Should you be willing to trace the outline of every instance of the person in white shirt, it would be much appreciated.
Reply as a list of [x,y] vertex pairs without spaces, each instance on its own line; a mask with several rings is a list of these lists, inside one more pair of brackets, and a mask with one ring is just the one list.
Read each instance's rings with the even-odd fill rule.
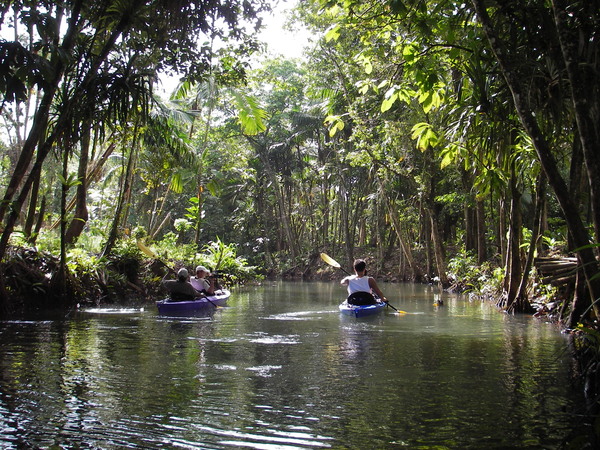
[[373,304],[377,301],[373,294],[376,294],[380,301],[387,303],[387,299],[386,298],[378,286],[374,278],[367,276],[366,263],[363,259],[358,259],[354,261],[354,267],[355,275],[348,276],[341,280],[341,285],[347,285],[348,295],[347,301],[349,304],[360,305],[364,305]]
[[[206,267],[200,265],[196,267],[196,276],[191,279],[191,283],[194,288],[203,293],[210,296],[215,294],[214,278],[210,277],[210,273]],[[208,277],[208,280],[205,278]]]

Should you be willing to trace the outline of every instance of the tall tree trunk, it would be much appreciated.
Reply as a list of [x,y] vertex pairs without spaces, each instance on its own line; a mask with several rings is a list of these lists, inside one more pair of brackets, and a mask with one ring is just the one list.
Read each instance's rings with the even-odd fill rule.
[[529,297],[527,293],[527,288],[533,263],[538,241],[541,236],[540,231],[543,218],[543,211],[545,207],[545,189],[546,181],[542,171],[538,176],[536,184],[536,194],[535,209],[532,232],[526,261],[516,298],[511,311],[518,312],[527,312],[531,311],[531,306],[529,302]]
[[132,144],[123,181],[118,200],[114,216],[102,254],[102,256],[106,256],[110,254],[118,238],[118,230],[124,218],[124,212],[127,209],[126,204],[129,198],[133,173],[137,151],[138,139],[139,140],[137,123],[134,132],[134,140]]
[[[569,195],[577,204],[582,205],[589,204],[589,201],[585,197],[589,189],[587,189],[588,180],[584,173],[584,168],[585,164],[581,145],[581,141],[579,137],[577,128],[575,123],[574,130],[574,136],[572,146],[569,175]],[[575,248],[571,235],[567,235],[568,247],[570,249]]]
[[65,242],[67,246],[73,245],[77,240],[81,234],[88,220],[87,200],[88,180],[87,176],[89,155],[90,137],[91,131],[89,122],[83,125],[84,132],[80,146],[81,147],[78,168],[78,184],[76,188],[75,201],[75,214],[69,225],[65,234]]
[[266,188],[265,188],[262,176],[257,182],[257,194],[255,197],[256,212],[258,227],[260,230],[260,239],[259,243],[263,246],[264,250],[265,258],[268,267],[274,267],[274,261],[271,250],[271,241],[269,237],[272,233],[268,232],[269,224],[269,208],[267,208],[265,200],[266,196],[265,194]]
[[465,202],[464,208],[465,250],[468,252],[474,252],[479,255],[478,243],[479,245],[479,239],[478,235],[479,231],[478,227],[479,223],[478,210],[478,200],[470,192],[472,188],[473,184],[472,176],[465,170],[460,170],[462,186],[464,191],[468,195],[468,199]]
[[498,249],[499,254],[502,261],[506,261],[506,256],[508,252],[507,247],[507,242],[506,238],[508,230],[507,219],[507,212],[506,199],[503,197],[498,199],[498,216],[497,220],[498,228],[498,233],[497,237]]
[[[507,50],[492,25],[483,0],[472,0],[475,10],[508,86],[511,91],[516,110],[523,126],[532,140],[535,149],[543,169],[563,212],[570,233],[576,246],[579,263],[583,270],[590,294],[589,299],[600,299],[600,281],[598,264],[593,251],[589,246],[590,237],[584,225],[577,206],[570,197],[564,180],[559,170],[548,141],[541,131],[534,115],[526,103],[526,95],[519,76],[512,66]],[[600,310],[596,304],[592,303],[596,316],[600,316]],[[583,155],[587,155],[585,149]]]
[[589,297],[589,290],[585,288],[587,287],[586,281],[581,271],[577,271],[575,282],[574,296],[569,315],[564,325],[569,329],[573,329],[577,326],[581,319],[589,308],[591,301]]
[[483,200],[476,199],[476,221],[477,243],[477,260],[480,265],[487,261],[487,245],[486,234],[487,230],[486,226],[485,209],[485,205]]
[[260,157],[263,163],[267,177],[271,183],[271,188],[275,194],[279,213],[278,217],[280,221],[281,230],[284,234],[287,245],[291,253],[292,259],[296,259],[299,253],[297,239],[294,235],[288,212],[286,207],[285,200],[281,185],[269,162],[263,152],[260,152]]
[[411,279],[414,281],[418,281],[421,279],[421,275],[413,257],[412,250],[410,243],[408,243],[402,232],[402,227],[397,213],[392,206],[391,200],[387,195],[382,182],[379,178],[380,194],[383,198],[395,233],[401,247],[403,255],[406,259],[405,260],[409,267],[411,274]]
[[340,208],[340,218],[339,225],[342,235],[342,241],[344,246],[346,258],[351,268],[354,260],[354,249],[352,233],[350,228],[355,226],[355,223],[351,223],[349,211],[350,207],[350,200],[346,185],[343,176],[341,178],[339,198]]
[[42,198],[37,217],[37,220],[29,241],[33,245],[35,245],[36,240],[39,235],[42,226],[44,221],[45,212],[47,203],[47,197],[45,194]]
[[62,177],[60,203],[60,260],[58,273],[53,287],[56,289],[57,296],[62,303],[66,297],[67,291],[67,253],[66,249],[67,245],[65,237],[66,233],[67,223],[66,212],[67,194],[70,187],[69,182],[69,172],[68,167],[69,157],[71,153],[69,149],[71,143],[66,143],[63,152],[63,158]]
[[435,260],[437,269],[438,283],[441,288],[445,289],[449,287],[449,281],[447,275],[443,246],[439,229],[437,215],[432,207],[427,207],[427,213],[430,221],[431,231],[431,236]]
[[432,155],[434,154],[431,148],[427,150],[425,155],[424,170],[422,174],[424,186],[426,193],[423,198],[424,204],[422,205],[425,210],[426,216],[429,221],[429,229],[434,259],[437,271],[438,285],[443,289],[448,288],[450,284],[448,278],[446,268],[444,246],[442,236],[440,230],[439,218],[437,213],[435,201],[436,192],[435,189],[437,185],[434,175],[436,173]]
[[[101,156],[95,160],[92,167],[88,171],[86,178],[86,186],[90,185],[92,181],[96,181],[99,177],[104,164],[108,159],[113,152],[116,147],[116,143],[111,143],[105,150]],[[77,194],[71,198],[67,204],[66,208],[66,212],[72,211],[77,205],[78,198]],[[60,220],[56,220],[48,229],[52,230],[60,226]]]
[[469,205],[467,200],[464,205],[463,210],[464,223],[465,237],[464,244],[466,252],[471,253],[477,253],[477,212],[475,206]]
[[320,236],[321,246],[326,249],[329,248],[330,243],[331,225],[331,213],[329,193],[329,184],[328,177],[325,177],[322,184],[321,193],[321,197],[322,223],[320,229]]
[[[128,27],[134,15],[128,13],[120,17],[119,21],[108,37],[90,68],[70,99],[65,104],[51,133],[44,139],[50,106],[53,100],[64,71],[64,65],[60,59],[53,65],[55,75],[36,115],[32,129],[24,145],[19,164],[20,171],[16,171],[7,189],[4,199],[0,204],[0,221],[2,221],[7,207],[11,204],[11,212],[6,222],[0,241],[0,260],[4,257],[10,236],[18,220],[20,210],[28,195],[35,177],[40,175],[43,163],[57,140],[72,123],[72,108],[77,104],[89,87],[117,41]],[[79,12],[83,2],[78,0],[73,7],[68,29],[63,42],[61,54],[69,52],[73,45],[79,26]],[[22,179],[26,169],[33,156],[36,146],[38,148],[36,160],[15,201],[13,201],[18,184]],[[135,6],[139,6],[140,0],[134,0]]]
[[509,311],[514,310],[514,303],[518,293],[519,282],[522,274],[521,265],[521,236],[522,226],[521,203],[521,192],[517,189],[516,172],[515,174],[514,163],[511,168],[511,172],[509,184],[510,196],[510,218],[505,269],[505,283],[504,287],[505,291],[503,298],[500,302],[500,306]]
[[600,242],[600,102],[599,94],[600,84],[598,73],[600,65],[597,59],[600,44],[597,37],[598,29],[598,3],[593,1],[583,1],[577,2],[561,0],[552,0],[555,21],[563,57],[571,87],[570,91],[575,112],[575,116],[588,176],[592,211],[596,242]]
[[29,242],[33,239],[32,232],[33,226],[35,222],[38,199],[41,180],[40,175],[33,181],[29,201],[29,207],[27,215],[25,222],[23,226],[23,232]]
[[[22,182],[34,156],[36,148],[42,144],[46,131],[50,110],[65,70],[64,59],[56,52],[49,63],[52,68],[53,77],[45,87],[43,95],[34,117],[32,127],[24,144],[8,185],[3,199],[0,203],[0,223],[4,220],[7,209],[13,200]],[[73,7],[71,17],[68,21],[68,28],[61,46],[61,54],[69,54],[76,42],[75,38],[79,30],[79,15],[83,2],[82,0],[77,0]],[[13,224],[7,223],[3,233],[12,233]],[[24,199],[11,206],[13,213],[17,207],[19,208],[23,205]],[[0,243],[0,260],[5,252]],[[50,142],[46,147],[51,147],[54,142]],[[16,222],[14,218],[8,222]],[[47,151],[43,155],[42,162]],[[38,161],[40,156],[38,151]]]

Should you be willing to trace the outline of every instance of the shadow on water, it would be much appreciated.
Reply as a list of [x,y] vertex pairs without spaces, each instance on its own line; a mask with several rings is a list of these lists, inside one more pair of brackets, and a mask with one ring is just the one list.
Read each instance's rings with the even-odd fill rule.
[[[555,327],[527,317],[503,316],[491,305],[448,294],[441,294],[428,286],[389,284],[381,286],[392,304],[405,314],[388,309],[378,316],[357,319],[338,313],[344,290],[336,283],[304,283],[281,282],[235,290],[227,307],[214,309],[208,315],[160,316],[152,305],[136,309],[91,309],[64,316],[0,322],[0,448],[74,447],[89,448],[396,448],[557,448],[578,419],[572,414],[582,400],[571,388],[566,342]],[[433,304],[443,296],[443,307]]]

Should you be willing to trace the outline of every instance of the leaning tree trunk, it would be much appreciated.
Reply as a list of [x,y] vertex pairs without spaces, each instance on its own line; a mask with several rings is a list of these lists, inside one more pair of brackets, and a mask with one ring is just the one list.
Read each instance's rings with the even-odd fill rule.
[[[107,39],[94,60],[84,78],[74,91],[72,96],[64,105],[51,133],[44,139],[49,112],[65,68],[61,58],[53,65],[54,77],[41,102],[30,133],[24,145],[18,166],[6,191],[4,201],[0,202],[0,221],[2,221],[6,212],[6,208],[11,204],[11,211],[5,225],[0,242],[0,260],[4,257],[7,247],[9,238],[18,220],[19,212],[29,193],[34,179],[41,173],[42,165],[55,143],[72,123],[72,111],[90,86],[101,67],[107,59],[111,50],[115,47],[117,41],[129,26],[134,16],[129,14],[121,17],[116,26],[109,34]],[[68,29],[61,48],[66,55],[73,47],[80,25],[79,15],[83,2],[78,0],[73,7]],[[32,159],[37,147],[36,160],[19,193],[16,200],[14,200],[18,185],[23,178],[25,171]]]
[[[53,77],[45,86],[44,93],[34,117],[32,127],[24,144],[16,166],[9,182],[3,199],[0,203],[0,222],[2,222],[9,206],[14,210],[21,207],[24,201],[22,200],[15,205],[11,205],[21,183],[25,177],[26,172],[40,143],[44,141],[44,135],[47,131],[47,125],[51,107],[58,89],[66,67],[64,58],[57,52],[50,60],[51,71]],[[79,15],[83,4],[83,0],[77,0],[73,6],[71,17],[67,22],[68,28],[60,46],[61,54],[69,54],[76,43],[76,36],[79,31],[80,22]],[[4,233],[12,233],[14,224],[5,227]],[[0,260],[4,254],[4,248],[0,243]],[[37,159],[40,160],[39,149]],[[9,223],[16,220],[13,218]]]
[[19,218],[21,208],[28,196],[32,185],[36,178],[40,176],[43,163],[52,148],[58,134],[63,128],[57,124],[56,128],[52,134],[43,144],[38,150],[37,156],[36,160],[22,186],[19,194],[16,199],[12,202],[12,208],[10,213],[7,218],[3,232],[0,238],[0,260],[2,260],[6,252],[10,237]]
[[25,222],[23,226],[23,232],[29,243],[30,242],[35,241],[35,236],[32,235],[32,232],[35,221],[38,200],[41,180],[40,175],[33,181],[29,201],[29,207],[27,215]]
[[[593,251],[589,246],[590,237],[585,227],[577,206],[569,196],[566,184],[559,170],[548,141],[540,129],[535,116],[526,103],[527,96],[517,71],[513,68],[507,50],[492,25],[483,0],[472,0],[475,9],[496,59],[499,63],[501,71],[511,92],[517,113],[524,128],[530,137],[548,181],[552,188],[562,210],[570,233],[576,246],[579,263],[584,272],[591,299],[600,299],[600,281],[598,264]],[[595,315],[600,317],[600,309],[596,304],[592,303]]]
[[381,194],[384,198],[384,200],[393,228],[401,247],[402,251],[410,270],[412,279],[413,281],[417,281],[421,279],[421,275],[415,262],[411,247],[405,238],[402,232],[402,227],[397,213],[392,206],[391,200],[386,193],[381,180],[379,178],[380,190]]
[[591,204],[596,242],[600,242],[600,110],[600,99],[599,95],[600,85],[600,79],[598,73],[600,66],[597,55],[600,50],[600,44],[597,37],[600,14],[598,10],[598,3],[593,1],[580,1],[578,5],[573,5],[573,0],[552,0],[554,18],[567,74],[570,82],[570,90],[575,113],[575,117],[580,138],[589,182]]

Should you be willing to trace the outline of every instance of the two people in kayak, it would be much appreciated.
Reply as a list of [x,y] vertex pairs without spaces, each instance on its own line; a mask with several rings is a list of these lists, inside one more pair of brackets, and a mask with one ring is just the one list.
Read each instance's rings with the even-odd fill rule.
[[380,301],[387,303],[387,300],[383,293],[378,286],[374,278],[367,275],[366,262],[362,259],[358,259],[354,261],[354,267],[355,275],[350,275],[341,280],[341,284],[347,286],[348,295],[347,300],[348,304],[359,305],[366,305],[375,304],[377,301],[374,295],[375,293]]
[[203,266],[196,266],[196,276],[189,279],[189,274],[187,269],[183,268],[179,269],[176,280],[167,279],[169,272],[164,276],[161,284],[168,292],[171,301],[186,301],[193,300],[200,297],[214,295],[214,278],[210,277],[210,272]]

